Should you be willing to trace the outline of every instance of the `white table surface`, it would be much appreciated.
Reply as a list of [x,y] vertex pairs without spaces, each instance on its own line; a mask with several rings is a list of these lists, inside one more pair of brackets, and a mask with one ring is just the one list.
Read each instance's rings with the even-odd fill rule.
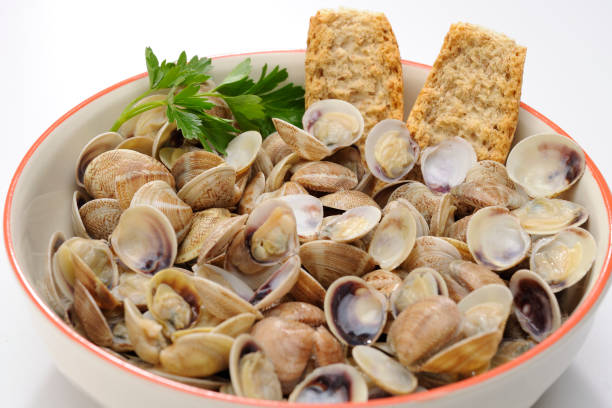
[[[277,2],[259,1],[148,1],[50,2],[1,0],[0,5],[0,79],[4,90],[0,97],[2,158],[0,164],[1,196],[5,197],[10,179],[23,155],[39,135],[60,116],[87,97],[108,86],[144,70],[144,47],[150,45],[161,58],[175,59],[181,50],[208,56],[263,50],[305,49],[309,17],[318,9],[339,4],[386,12],[399,43],[402,58],[430,64],[434,61],[450,23],[460,20],[477,23],[507,34],[528,48],[521,99],[557,123],[582,145],[608,179],[612,182],[612,132],[609,125],[612,108],[611,2],[519,1],[365,1],[344,2],[326,1]],[[0,257],[0,307],[2,318],[0,329],[0,407],[74,407],[97,406],[92,400],[62,377],[53,364],[31,321],[26,299],[2,250]],[[540,408],[583,407],[612,407],[612,323],[612,298],[611,294],[602,303],[593,329],[580,353],[567,371],[542,397],[534,407]]]

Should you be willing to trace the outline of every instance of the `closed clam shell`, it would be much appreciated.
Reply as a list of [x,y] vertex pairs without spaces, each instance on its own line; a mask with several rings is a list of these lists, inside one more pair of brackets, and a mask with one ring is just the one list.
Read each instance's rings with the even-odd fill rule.
[[586,276],[595,259],[596,243],[593,237],[587,230],[577,227],[573,227],[564,230],[552,236],[542,238],[536,241],[533,245],[530,258],[530,269],[544,279],[550,286],[553,292],[558,292],[575,284]]
[[347,168],[332,162],[321,161],[307,164],[294,173],[290,180],[297,182],[306,188],[310,190],[325,192],[334,192],[342,190],[352,190],[357,184],[357,177],[351,170]]
[[397,206],[391,210],[384,216],[375,230],[369,246],[368,252],[376,262],[383,269],[392,270],[398,267],[409,255],[414,245],[416,237],[416,224],[411,212],[408,208],[401,206]]
[[234,169],[230,166],[226,164],[222,164],[202,172],[185,184],[178,192],[178,196],[195,210],[200,210],[213,207],[226,207],[230,206],[234,198],[234,187],[236,180],[236,174]]
[[163,181],[157,180],[143,185],[134,195],[131,202],[131,206],[142,205],[148,205],[158,209],[166,216],[171,223],[177,235],[177,239],[180,243],[190,229],[193,213],[192,208],[179,198],[173,188]]
[[105,132],[98,135],[89,141],[83,148],[77,160],[75,171],[76,184],[80,187],[85,187],[84,180],[85,171],[90,162],[101,153],[115,149],[124,139],[119,133],[113,132]]
[[223,158],[211,152],[200,150],[189,152],[187,152],[181,155],[174,163],[171,168],[172,174],[176,181],[176,187],[180,190],[184,185],[203,172],[224,163]]
[[458,302],[469,293],[483,286],[490,284],[499,284],[503,285],[504,281],[495,273],[483,266],[466,260],[454,260],[449,265],[449,272],[445,276],[448,280],[452,280],[453,284],[449,285],[450,298]]
[[230,376],[235,394],[244,397],[271,400],[282,400],[282,394],[280,382],[274,370],[274,366],[270,360],[266,357],[261,347],[257,343],[253,337],[247,334],[243,334],[235,340],[230,352],[229,363]]
[[506,208],[500,207],[487,207],[476,212],[470,220],[466,232],[467,244],[476,262],[485,266],[494,271],[501,271],[513,267],[525,258],[531,246],[531,240],[526,231],[522,228],[518,219],[510,214]]
[[241,214],[248,214],[254,209],[256,205],[256,201],[259,196],[264,193],[265,189],[265,176],[263,172],[260,171],[254,175],[248,183],[240,200],[238,208],[238,212]]
[[269,175],[266,179],[266,192],[272,192],[278,189],[282,186],[289,171],[292,166],[298,163],[302,160],[299,155],[295,153],[291,153],[276,163]]
[[178,249],[176,263],[184,263],[192,260],[196,258],[208,235],[211,234],[217,224],[230,217],[230,213],[228,209],[214,208],[210,208],[193,214],[191,226],[185,238],[181,243]]
[[313,371],[299,384],[295,388],[291,393],[289,397],[289,402],[314,403],[323,403],[360,402],[368,401],[368,388],[366,382],[358,371],[350,365],[339,363],[317,368]]
[[277,131],[282,140],[297,154],[302,158],[308,160],[320,160],[328,156],[332,153],[322,142],[303,130],[281,119],[273,118],[272,120]]
[[455,247],[441,238],[429,236],[423,236],[416,239],[413,249],[408,257],[402,264],[402,269],[409,271],[415,268],[425,266],[430,267],[443,274],[449,270],[449,264],[455,260],[461,259],[461,254]]
[[389,393],[395,395],[409,394],[416,389],[418,382],[417,378],[408,370],[398,362],[384,353],[372,347],[364,346],[357,346],[352,349],[352,355],[359,368],[378,386]]
[[254,339],[261,347],[266,355],[272,362],[282,386],[283,394],[288,394],[300,380],[311,357],[314,341],[315,330],[310,326],[293,320],[287,320],[277,317],[267,317],[256,323],[251,332]]
[[359,191],[353,190],[343,190],[320,197],[320,201],[324,207],[345,211],[357,207],[367,205],[377,207],[379,207],[377,203],[368,195]]
[[229,364],[229,355],[234,339],[226,335],[215,333],[196,333],[198,332],[180,336],[174,343],[161,351],[160,356],[160,362],[163,369],[171,373],[189,377],[203,377],[218,373],[228,368]]
[[586,162],[584,154],[581,148],[569,138],[555,133],[543,133],[531,136],[517,143],[509,153],[506,164],[508,175],[514,182],[524,188],[528,195],[532,197],[553,197],[570,188],[575,182],[581,178],[586,167]]
[[572,227],[576,227],[584,223],[588,218],[588,212],[583,206],[569,201],[558,199],[536,198],[516,210],[512,211],[512,214],[519,218],[521,225],[528,233],[536,235],[544,235],[555,234],[566,228]]
[[327,287],[335,280],[343,276],[349,275],[360,276],[374,269],[375,262],[371,256],[366,252],[352,245],[325,240],[315,240],[301,245],[299,252],[302,264],[307,271],[320,282],[323,287]]
[[168,343],[163,334],[161,325],[155,320],[144,318],[139,310],[129,298],[124,299],[124,316],[129,338],[134,347],[134,351],[142,360],[151,364],[157,364],[159,361],[159,354],[162,349],[166,347]]
[[419,267],[411,271],[391,294],[389,301],[392,315],[396,317],[410,305],[424,299],[435,296],[448,296],[449,292],[444,279],[436,270],[426,267]]
[[435,296],[414,303],[410,305],[398,315],[391,325],[388,335],[388,342],[397,355],[400,363],[410,369],[417,368],[431,356],[452,342],[460,333],[462,317],[457,305],[447,297],[441,296]]
[[176,257],[177,251],[177,244],[176,235],[171,223],[162,212],[145,204],[131,207],[124,211],[120,218],[119,222],[112,234],[110,240],[114,251],[122,262],[130,269],[142,273],[153,274],[172,265]]
[[314,336],[313,356],[314,362],[316,367],[320,367],[330,365],[330,364],[341,363],[345,361],[345,348],[330,332],[324,325],[321,325],[316,328]]
[[351,346],[367,345],[376,341],[381,334],[386,322],[387,314],[387,301],[384,296],[362,279],[354,276],[345,276],[333,282],[329,287],[326,294],[324,305],[324,309],[327,323],[330,330],[341,343]]
[[153,140],[146,136],[136,136],[124,140],[115,147],[118,149],[124,149],[133,150],[141,153],[147,155],[151,156],[153,148]]
[[524,195],[504,184],[493,183],[491,180],[486,179],[481,181],[471,181],[462,183],[452,188],[450,192],[456,205],[461,208],[471,211],[491,206],[499,206],[511,209],[515,209],[520,207],[526,203],[527,199]]
[[438,207],[439,201],[442,196],[433,192],[425,185],[417,181],[408,181],[394,190],[389,197],[388,201],[390,202],[399,198],[403,198],[410,202],[423,216],[428,223],[430,222],[433,215]]
[[490,183],[504,185],[511,189],[515,189],[516,187],[513,181],[509,177],[505,166],[497,161],[491,160],[482,160],[474,164],[468,171],[465,178],[465,182],[481,182],[485,181]]
[[232,139],[226,148],[226,154],[225,159],[226,163],[234,168],[237,175],[241,175],[250,168],[251,164],[254,162],[262,143],[262,138],[260,133],[256,131],[247,131],[238,135]]
[[268,155],[273,165],[276,165],[281,159],[294,152],[289,145],[287,145],[277,132],[273,132],[264,138],[262,145],[262,149],[264,149]]
[[304,302],[295,301],[291,302],[283,302],[265,311],[265,317],[276,316],[285,319],[297,321],[307,324],[313,327],[321,326],[325,324],[325,315],[322,309],[314,305]]
[[89,201],[79,206],[78,211],[79,218],[88,235],[94,239],[108,239],[112,232],[116,227],[123,210],[116,199],[105,198],[102,198]]

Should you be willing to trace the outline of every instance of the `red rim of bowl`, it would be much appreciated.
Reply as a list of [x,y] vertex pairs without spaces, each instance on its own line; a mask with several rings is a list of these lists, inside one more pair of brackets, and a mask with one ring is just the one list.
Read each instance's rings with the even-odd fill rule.
[[[20,163],[12,179],[5,202],[3,226],[6,250],[11,264],[18,280],[26,293],[42,314],[58,329],[70,338],[91,352],[119,368],[148,381],[179,391],[229,403],[236,403],[254,406],[275,407],[296,406],[292,403],[249,399],[198,388],[164,378],[143,370],[112,355],[80,335],[60,319],[40,298],[26,279],[17,262],[13,246],[10,223],[12,198],[21,174],[28,161],[39,146],[59,125],[86,105],[120,87],[145,77],[145,72],[122,81],[101,91],[82,102],[62,116],[45,131],[30,148]],[[554,344],[571,330],[592,308],[600,298],[611,273],[612,249],[610,239],[612,235],[612,196],[604,178],[589,156],[585,153],[587,165],[597,183],[602,195],[607,215],[610,234],[602,270],[589,294],[561,327],[550,336],[530,350],[515,359],[485,373],[425,392],[372,400],[364,403],[352,403],[334,404],[333,407],[379,406],[388,404],[439,399],[449,394],[486,381],[509,371],[534,357]],[[569,135],[549,119],[529,106],[521,102],[520,106],[559,133],[571,139]],[[305,53],[304,49],[245,53],[219,56],[212,59],[275,53]],[[402,64],[429,70],[431,66],[402,59]],[[300,404],[301,407],[313,406],[316,404]],[[316,403],[317,408],[323,406]]]

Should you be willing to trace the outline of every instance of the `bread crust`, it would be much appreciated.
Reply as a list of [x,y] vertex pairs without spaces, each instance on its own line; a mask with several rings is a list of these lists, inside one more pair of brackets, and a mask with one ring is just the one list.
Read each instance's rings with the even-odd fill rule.
[[337,10],[320,10],[310,19],[305,64],[305,101],[307,107],[318,100],[327,99],[340,99],[350,102],[360,110],[365,121],[363,140],[371,128],[381,120],[389,118],[403,120],[403,86],[401,61],[396,39],[389,22],[384,14],[341,8]]
[[440,52],[409,115],[407,125],[413,137],[419,144],[422,149],[454,136],[461,136],[472,144],[479,160],[489,159],[504,163],[508,154],[517,125],[526,48],[518,45],[507,37],[478,26],[466,23],[452,24],[446,36]]

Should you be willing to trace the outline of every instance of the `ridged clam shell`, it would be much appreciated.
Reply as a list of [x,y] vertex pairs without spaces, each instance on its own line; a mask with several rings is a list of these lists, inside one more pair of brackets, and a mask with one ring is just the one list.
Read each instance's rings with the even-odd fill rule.
[[325,288],[311,275],[301,267],[299,274],[298,279],[289,294],[297,301],[305,302],[319,307],[323,307],[325,292]]
[[262,143],[262,149],[266,151],[273,165],[275,165],[282,159],[293,152],[293,151],[289,145],[287,145],[277,132],[274,132],[269,135],[265,137]]
[[78,210],[79,217],[82,221],[83,225],[90,236],[94,239],[108,239],[118,223],[123,210],[117,200],[113,199],[102,198],[89,201],[81,206]]
[[388,202],[390,202],[398,198],[403,198],[409,201],[423,216],[428,223],[430,222],[433,215],[438,207],[439,201],[442,196],[434,193],[425,185],[416,181],[410,181],[400,186],[389,196]]
[[211,234],[217,224],[223,220],[229,218],[231,214],[228,209],[210,208],[193,214],[191,226],[185,238],[181,243],[178,250],[178,254],[176,259],[176,263],[184,263],[196,258],[201,248],[209,234]]
[[149,156],[152,156],[153,142],[151,138],[144,136],[136,136],[124,140],[116,146],[116,149],[124,149],[133,150]]
[[302,158],[308,160],[320,160],[330,155],[333,152],[329,149],[321,142],[305,131],[285,121],[275,118],[271,119],[278,133],[284,142],[296,153]]
[[234,169],[230,165],[223,164],[203,172],[184,185],[178,192],[178,196],[195,210],[200,210],[213,207],[229,207],[234,199],[234,188],[236,180],[236,174]]
[[227,247],[243,226],[247,219],[246,215],[236,217],[232,217],[222,220],[216,224],[204,240],[203,245],[200,247],[197,262],[198,266],[208,263],[225,251]]
[[240,200],[238,208],[238,212],[241,214],[248,214],[254,209],[256,205],[256,201],[259,196],[264,193],[265,189],[265,177],[264,173],[260,171],[261,172],[256,173],[248,183]]
[[301,245],[299,251],[302,264],[307,271],[320,282],[323,287],[327,287],[338,278],[348,275],[360,276],[374,269],[375,263],[372,257],[366,252],[352,245],[325,240],[316,240]]
[[134,195],[131,202],[131,206],[142,205],[148,205],[158,209],[169,219],[177,235],[177,241],[181,242],[186,235],[190,228],[193,214],[192,208],[179,198],[173,188],[163,181],[156,180],[143,185]]
[[353,190],[343,190],[320,197],[320,200],[323,206],[339,210],[346,211],[356,207],[367,205],[380,208],[378,204],[368,195],[359,191]]
[[222,371],[227,369],[229,365],[229,354],[234,340],[230,337],[222,334],[214,333],[199,333],[197,332],[184,335],[180,337],[171,345],[162,350],[160,354],[160,362],[163,369],[176,374],[189,377],[205,377]]
[[180,190],[184,185],[203,172],[224,163],[224,160],[219,156],[210,152],[202,150],[193,151],[185,153],[177,159],[171,168],[172,173],[176,181],[176,187]]
[[409,256],[402,264],[402,269],[409,271],[415,268],[425,266],[430,267],[443,274],[448,271],[450,263],[455,260],[461,259],[461,255],[455,247],[442,239],[437,237],[428,236],[424,236],[416,239],[413,249]]
[[85,187],[84,180],[85,171],[90,162],[101,153],[112,150],[125,139],[118,133],[114,132],[106,132],[96,136],[87,143],[83,148],[77,160],[75,172],[76,183],[80,187]]
[[307,164],[294,173],[291,180],[300,184],[310,190],[325,192],[336,192],[342,190],[352,190],[357,184],[357,177],[351,170],[347,168],[332,162],[321,161]]

